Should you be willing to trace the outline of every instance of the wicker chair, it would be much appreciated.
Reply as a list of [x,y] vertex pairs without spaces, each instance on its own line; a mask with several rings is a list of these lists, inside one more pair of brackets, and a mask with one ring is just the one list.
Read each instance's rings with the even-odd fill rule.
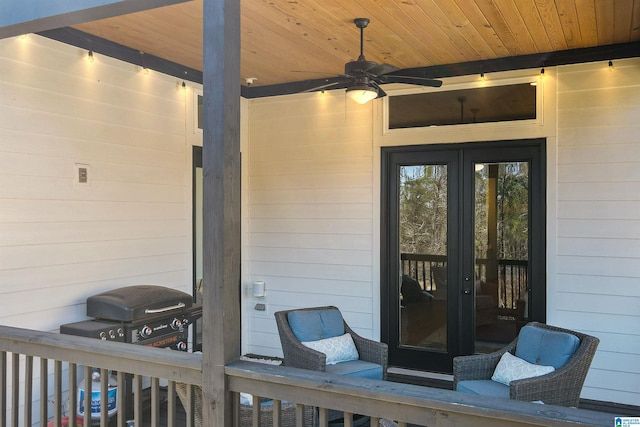
[[[511,399],[531,402],[540,401],[545,403],[570,407],[578,407],[580,394],[587,374],[599,342],[598,338],[570,330],[530,321],[529,325],[548,330],[568,333],[576,336],[579,340],[578,348],[565,364],[552,372],[541,376],[512,381],[509,385],[509,395]],[[454,390],[458,390],[458,385],[461,381],[474,380],[489,380],[502,356],[507,351],[515,355],[518,342],[518,337],[507,346],[496,352],[488,354],[456,357],[453,361]]]
[[[286,366],[312,370],[326,372],[326,355],[320,352],[311,349],[303,345],[294,334],[289,324],[288,317],[289,313],[297,311],[330,310],[338,310],[338,308],[333,306],[325,306],[275,312],[275,316],[283,351],[284,355],[284,365]],[[373,363],[382,366],[382,380],[386,379],[386,374],[388,362],[388,349],[386,344],[361,337],[350,328],[347,323],[343,321],[345,332],[350,334],[358,351],[360,360]]]
[[[326,354],[304,346],[294,333],[289,322],[289,314],[295,312],[306,312],[336,310],[339,314],[339,308],[332,306],[325,306],[275,312],[275,316],[283,351],[285,366],[318,371],[327,372]],[[388,349],[387,344],[371,340],[360,336],[351,329],[346,322],[342,319],[345,333],[350,334],[358,351],[359,361],[369,362],[371,364],[379,365],[376,369],[382,368],[382,379],[385,380],[387,375],[388,355]],[[343,418],[343,412],[331,409],[328,412],[328,420],[335,422]],[[359,426],[368,423],[369,417],[357,416],[353,421],[353,426]],[[345,362],[330,366],[329,371],[338,366],[348,364],[353,362]],[[346,373],[346,375],[362,376],[357,372]]]

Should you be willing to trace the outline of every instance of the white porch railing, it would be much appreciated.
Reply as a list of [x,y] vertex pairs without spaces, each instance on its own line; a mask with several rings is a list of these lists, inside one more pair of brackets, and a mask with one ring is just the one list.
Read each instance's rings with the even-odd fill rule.
[[[187,409],[186,427],[199,422],[201,411],[194,397],[202,388],[202,360],[200,355],[17,328],[0,326],[0,426],[65,425],[74,426],[77,407],[76,366],[84,366],[85,379],[90,376],[91,367],[101,370],[101,396],[107,396],[107,371],[117,371],[118,390],[124,390],[125,374],[133,375],[134,392],[132,402],[124,402],[125,393],[118,392],[118,409],[125,407],[125,403],[133,404],[135,426],[177,426],[176,409],[179,404],[175,392],[177,383],[187,392],[182,402]],[[371,417],[371,427],[377,427],[379,419],[394,420],[400,425],[443,426],[465,425],[482,426],[613,426],[613,415],[570,408],[565,408],[499,399],[491,399],[444,390],[390,382],[368,380],[250,362],[238,361],[226,366],[225,373],[230,391],[235,393],[236,403],[241,392],[253,395],[256,403],[259,396],[274,399],[267,422],[283,420],[280,408],[294,406],[297,426],[304,426],[306,407],[318,408],[315,422],[320,426],[327,426],[327,409],[344,411],[347,415],[345,426],[353,425],[350,414],[363,414]],[[150,413],[142,411],[142,384],[147,382],[150,390]],[[107,417],[107,399],[101,399],[100,426],[114,425]],[[264,425],[265,419],[255,409],[262,405],[254,405],[248,425]],[[165,412],[161,412],[160,383],[166,379],[167,401]],[[114,418],[118,426],[128,426],[124,411],[118,410]],[[90,425],[90,416],[81,421],[85,427]],[[236,425],[240,424],[240,411],[236,411]],[[84,407],[91,407],[88,396],[84,401]],[[84,390],[90,390],[92,385],[85,381]]]

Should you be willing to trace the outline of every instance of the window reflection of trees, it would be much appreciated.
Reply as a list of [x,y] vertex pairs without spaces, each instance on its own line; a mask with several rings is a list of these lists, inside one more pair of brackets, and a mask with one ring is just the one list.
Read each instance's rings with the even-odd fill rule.
[[[446,255],[447,217],[447,171],[445,165],[421,165],[417,166],[401,166],[400,171],[400,253],[439,255]],[[498,163],[497,193],[496,197],[498,248],[497,255],[499,259],[528,260],[528,201],[529,165],[525,162]],[[487,191],[489,166],[482,168],[476,168],[475,202],[475,226],[476,254],[479,259],[487,255],[488,209]]]
[[400,168],[400,253],[416,253],[436,255],[446,255],[447,213],[447,180],[446,165],[422,165],[418,166],[404,166]]

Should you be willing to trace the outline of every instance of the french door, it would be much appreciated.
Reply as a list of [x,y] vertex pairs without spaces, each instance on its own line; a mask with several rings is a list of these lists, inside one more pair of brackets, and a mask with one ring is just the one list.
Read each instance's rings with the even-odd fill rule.
[[504,346],[514,338],[523,324],[530,320],[545,321],[545,184],[544,139],[384,148],[382,152],[381,308],[383,340],[389,344],[389,364],[393,366],[447,373],[451,372],[453,356],[489,352]]

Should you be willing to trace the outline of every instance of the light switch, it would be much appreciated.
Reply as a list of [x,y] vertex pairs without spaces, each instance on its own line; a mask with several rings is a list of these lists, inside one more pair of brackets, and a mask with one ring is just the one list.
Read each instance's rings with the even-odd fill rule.
[[78,170],[78,182],[81,183],[87,183],[88,181],[88,171],[86,167],[79,167]]
[[75,163],[75,174],[74,185],[89,185],[89,172],[90,166],[89,164]]

